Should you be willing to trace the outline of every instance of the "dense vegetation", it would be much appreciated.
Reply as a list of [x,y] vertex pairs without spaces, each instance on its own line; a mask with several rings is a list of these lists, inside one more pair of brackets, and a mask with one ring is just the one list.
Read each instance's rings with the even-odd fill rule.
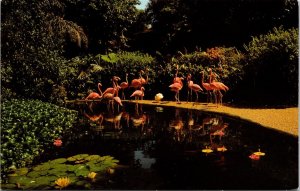
[[42,102],[37,100],[21,100],[13,99],[9,101],[2,101],[1,106],[1,168],[3,172],[6,172],[10,166],[18,167],[22,167],[31,163],[33,159],[44,151],[48,147],[53,147],[54,140],[60,138],[72,128],[74,123],[77,118],[77,111],[74,111],[51,104]]
[[[100,81],[104,84],[104,88],[109,86],[111,75],[119,75],[125,82],[125,72],[129,72],[129,81],[139,75],[137,70],[148,68],[150,79],[147,91],[148,98],[152,98],[157,91],[165,90],[174,72],[176,63],[180,65],[180,71],[182,75],[192,73],[195,81],[200,80],[199,71],[210,67],[219,73],[219,79],[230,86],[232,91],[225,96],[225,101],[242,102],[248,98],[247,102],[256,103],[253,98],[259,97],[259,105],[269,100],[270,95],[275,95],[273,102],[268,104],[286,104],[293,105],[297,104],[297,92],[298,60],[298,37],[297,2],[292,0],[254,1],[250,0],[238,1],[214,1],[152,0],[145,11],[137,10],[134,5],[139,2],[134,0],[119,1],[95,0],[77,1],[69,0],[48,2],[44,0],[30,3],[25,0],[19,1],[12,1],[6,0],[1,2],[3,9],[2,14],[2,41],[1,98],[33,98],[58,104],[62,104],[65,99],[84,98],[90,89],[95,90],[96,83]],[[211,52],[220,53],[221,57],[211,58],[204,54]],[[283,88],[278,94],[276,85],[267,85],[268,81],[279,85]],[[167,96],[170,92],[163,91]]]

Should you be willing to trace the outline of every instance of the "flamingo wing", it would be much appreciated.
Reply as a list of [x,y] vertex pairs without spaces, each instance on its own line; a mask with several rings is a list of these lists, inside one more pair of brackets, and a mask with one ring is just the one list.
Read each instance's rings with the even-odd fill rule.
[[85,100],[94,99],[100,99],[101,97],[98,93],[94,92],[90,93],[85,99]]
[[107,88],[103,93],[103,95],[107,93],[112,93],[113,95],[114,91],[114,88],[110,87],[111,88]]

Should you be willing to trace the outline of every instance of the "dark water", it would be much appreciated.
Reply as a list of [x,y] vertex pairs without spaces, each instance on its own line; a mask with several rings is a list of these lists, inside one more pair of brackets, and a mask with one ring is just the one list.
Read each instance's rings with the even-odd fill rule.
[[[110,181],[100,185],[94,189],[230,189],[294,189],[298,187],[298,139],[294,137],[250,123],[220,115],[206,113],[194,110],[180,109],[169,107],[159,108],[152,106],[140,105],[136,109],[134,105],[125,105],[121,112],[107,112],[107,108],[102,105],[95,105],[92,112],[87,108],[81,108],[82,117],[77,128],[65,142],[65,146],[57,149],[50,158],[66,157],[81,153],[105,155],[110,155],[118,159],[123,168],[118,168]],[[253,160],[248,157],[259,149],[266,154],[258,160]],[[201,151],[205,148],[211,148],[215,151],[208,154]],[[228,151],[222,152],[216,150],[223,145]]]

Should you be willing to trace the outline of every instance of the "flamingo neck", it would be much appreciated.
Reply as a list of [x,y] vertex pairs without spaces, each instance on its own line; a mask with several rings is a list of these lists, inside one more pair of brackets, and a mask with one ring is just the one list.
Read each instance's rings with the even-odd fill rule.
[[98,86],[98,90],[100,93],[101,98],[103,95],[103,93],[101,89],[101,85],[99,83]]

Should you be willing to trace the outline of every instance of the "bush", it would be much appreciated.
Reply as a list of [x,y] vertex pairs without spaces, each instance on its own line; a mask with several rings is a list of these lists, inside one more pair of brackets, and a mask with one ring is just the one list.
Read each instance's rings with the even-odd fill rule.
[[77,118],[77,112],[50,104],[35,100],[21,100],[13,99],[9,101],[5,101],[1,103],[1,162],[2,172],[6,172],[11,165],[18,167],[22,167],[31,163],[34,158],[43,152],[43,150],[52,145],[54,140],[63,135],[70,129]]
[[278,28],[275,28],[267,34],[256,37],[253,37],[252,41],[245,45],[248,57],[248,65],[245,71],[248,75],[244,84],[247,87],[245,91],[247,93],[250,91],[251,98],[256,97],[258,102],[269,104],[291,104],[296,105],[298,96],[298,29],[293,28],[285,30],[282,26]]
[[112,83],[111,80],[112,76],[116,75],[120,77],[121,81],[125,81],[125,77],[127,72],[129,74],[128,78],[129,82],[134,78],[138,78],[139,70],[146,70],[149,75],[149,84],[151,84],[154,79],[154,73],[153,69],[157,61],[152,56],[138,52],[119,52],[117,53],[110,53],[105,55],[99,54],[95,56],[89,55],[82,58],[77,57],[73,59],[66,63],[64,67],[61,67],[61,79],[63,85],[67,91],[68,99],[81,99],[88,95],[88,91],[97,91],[97,83],[101,81],[103,88],[112,87]]
[[[196,51],[191,53],[183,54],[180,52],[174,57],[169,60],[165,66],[161,66],[161,70],[157,70],[162,72],[161,76],[165,76],[165,78],[161,77],[157,79],[161,81],[159,83],[163,84],[165,90],[172,82],[173,77],[176,72],[176,65],[180,66],[179,67],[179,76],[186,77],[188,73],[192,73],[192,79],[194,83],[201,84],[201,77],[200,72],[203,71],[205,72],[204,82],[208,82],[208,68],[212,68],[217,75],[217,80],[222,82],[228,85],[233,90],[242,78],[243,74],[244,59],[244,55],[237,50],[236,48],[232,47],[227,48],[223,47],[216,47],[205,50],[207,51]],[[188,92],[184,90],[183,92]],[[184,87],[185,89],[188,87]]]

